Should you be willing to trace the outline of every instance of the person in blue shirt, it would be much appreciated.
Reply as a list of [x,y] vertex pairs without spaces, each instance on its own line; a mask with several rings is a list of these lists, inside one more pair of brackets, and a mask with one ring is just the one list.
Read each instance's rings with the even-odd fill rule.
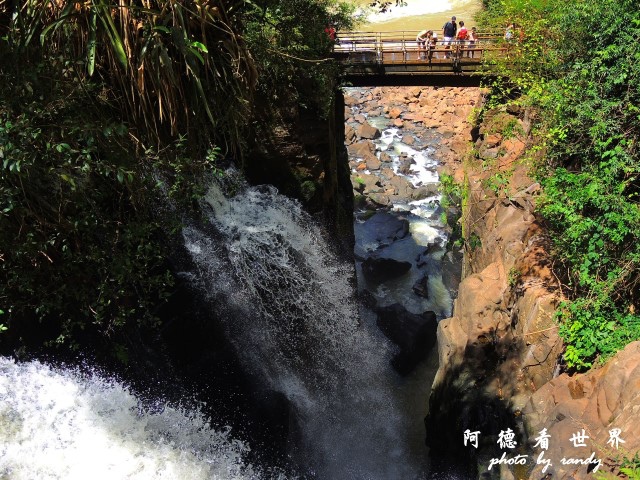
[[[452,16],[451,20],[444,24],[443,29],[443,45],[445,45],[445,49],[449,50],[454,39],[455,39],[457,30],[456,17]],[[446,58],[450,58],[450,52],[447,52],[445,56]]]

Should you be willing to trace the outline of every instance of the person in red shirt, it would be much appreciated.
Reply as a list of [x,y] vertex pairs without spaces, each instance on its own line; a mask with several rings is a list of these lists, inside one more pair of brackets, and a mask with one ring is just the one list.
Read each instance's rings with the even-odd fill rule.
[[329,22],[328,26],[324,30],[327,35],[332,42],[335,42],[336,38],[336,30],[333,24]]

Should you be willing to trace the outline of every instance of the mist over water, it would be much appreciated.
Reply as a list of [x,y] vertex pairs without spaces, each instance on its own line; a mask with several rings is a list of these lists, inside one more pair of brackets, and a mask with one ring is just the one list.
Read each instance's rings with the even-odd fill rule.
[[197,409],[186,409],[163,403],[156,405],[153,412],[144,410],[139,400],[120,382],[103,378],[97,374],[84,374],[68,369],[56,369],[38,362],[17,363],[10,359],[0,357],[0,479],[15,480],[53,479],[68,480],[132,479],[141,480],[167,479],[242,480],[265,478],[259,471],[243,462],[249,446],[234,439],[228,429],[215,429]]
[[388,365],[394,349],[377,329],[373,319],[359,320],[351,283],[354,266],[342,264],[332,252],[332,247],[322,238],[320,229],[296,202],[278,194],[273,187],[248,188],[228,200],[213,186],[206,198],[210,209],[209,222],[217,233],[213,235],[193,226],[184,230],[185,244],[198,268],[199,286],[209,292],[212,302],[219,304],[224,299],[228,307],[226,323],[230,338],[248,368],[266,380],[271,388],[286,395],[293,410],[294,432],[289,440],[290,454],[302,474],[322,479],[424,479],[426,452],[416,450],[407,438],[410,420],[402,408],[401,378]]

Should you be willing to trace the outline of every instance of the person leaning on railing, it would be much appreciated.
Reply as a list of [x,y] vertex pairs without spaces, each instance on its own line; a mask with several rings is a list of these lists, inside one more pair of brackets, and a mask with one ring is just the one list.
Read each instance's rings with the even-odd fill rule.
[[427,47],[427,43],[430,43],[431,38],[433,34],[433,30],[423,30],[418,33],[416,40],[418,47],[418,54],[420,59],[424,59],[426,56]]
[[436,49],[438,40],[437,35],[434,31],[432,38],[431,36],[430,42],[428,46],[428,59],[430,63],[433,57],[438,58],[437,54],[435,54]]

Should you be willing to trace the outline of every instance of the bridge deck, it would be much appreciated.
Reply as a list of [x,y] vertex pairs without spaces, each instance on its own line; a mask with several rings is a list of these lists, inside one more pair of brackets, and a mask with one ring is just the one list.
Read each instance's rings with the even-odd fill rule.
[[[332,56],[341,63],[345,74],[349,80],[366,84],[368,78],[382,78],[390,76],[426,76],[461,75],[480,71],[486,63],[486,59],[508,56],[510,48],[499,35],[487,34],[478,35],[478,40],[474,43],[467,41],[455,41],[450,45],[445,45],[441,38],[429,48],[421,48],[416,40],[417,32],[340,32]],[[395,82],[387,77],[387,82]]]

